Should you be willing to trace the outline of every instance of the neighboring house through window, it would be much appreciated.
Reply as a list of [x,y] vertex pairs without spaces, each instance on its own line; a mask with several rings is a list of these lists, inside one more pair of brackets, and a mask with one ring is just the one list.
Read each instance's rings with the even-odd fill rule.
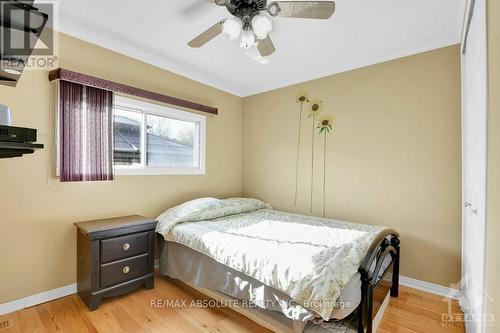
[[114,127],[113,131],[114,145],[114,158],[115,174],[124,175],[199,174],[205,174],[205,137],[206,117],[201,115],[119,96],[115,96],[114,105]]

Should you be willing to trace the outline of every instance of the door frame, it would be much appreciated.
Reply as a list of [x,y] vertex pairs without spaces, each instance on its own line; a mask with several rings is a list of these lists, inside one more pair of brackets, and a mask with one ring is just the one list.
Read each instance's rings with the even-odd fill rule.
[[[462,280],[467,274],[464,269],[464,250],[465,246],[464,242],[465,222],[465,209],[464,205],[466,200],[465,195],[465,168],[466,164],[465,145],[465,127],[464,78],[464,54],[466,50],[470,27],[476,6],[479,1],[486,1],[484,0],[467,0],[461,39],[460,57],[461,71],[461,92],[462,100],[461,105],[462,131],[461,135],[462,147],[462,202],[461,206],[462,212],[462,238],[461,261],[461,274]],[[485,197],[484,208],[486,209],[483,223],[485,230],[484,237],[481,243],[476,243],[477,246],[482,246],[483,257],[486,258],[487,218],[486,214],[488,203],[487,197],[488,157],[487,150],[488,152],[488,109],[486,109],[486,115],[485,119],[486,123],[485,136],[486,137],[485,144],[486,153],[485,160]],[[486,284],[486,261],[484,261],[483,270],[483,281],[479,281],[484,291]],[[476,327],[478,332],[467,332],[470,333],[483,333],[486,329],[483,321]],[[485,27],[484,41],[486,46],[488,46],[487,39],[487,33],[486,26],[487,22],[485,9],[485,15],[483,19]],[[486,296],[483,292],[482,299],[483,312],[484,312],[486,303]],[[467,298],[462,293],[459,304],[463,305]],[[485,82],[485,86],[488,87],[488,72],[486,69]],[[485,94],[486,102],[488,106],[489,92],[487,88]],[[488,54],[486,51],[486,64],[488,64]],[[466,322],[466,332],[468,327]],[[484,4],[486,10],[486,2]]]

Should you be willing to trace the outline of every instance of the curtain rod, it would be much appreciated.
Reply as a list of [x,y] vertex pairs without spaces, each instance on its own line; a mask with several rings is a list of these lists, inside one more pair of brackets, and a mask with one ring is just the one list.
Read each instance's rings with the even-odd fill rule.
[[218,109],[213,107],[208,106],[181,99],[174,97],[153,92],[138,88],[99,78],[61,68],[49,72],[49,81],[60,80],[68,81],[84,85],[129,95],[143,98],[168,104],[186,108],[207,113],[214,115],[218,115]]

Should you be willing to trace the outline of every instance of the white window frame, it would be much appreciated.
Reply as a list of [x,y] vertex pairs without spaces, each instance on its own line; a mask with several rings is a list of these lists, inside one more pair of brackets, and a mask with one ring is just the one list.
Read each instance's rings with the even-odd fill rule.
[[[127,111],[142,113],[143,117],[143,126],[141,129],[141,164],[132,166],[114,165],[114,173],[118,176],[164,175],[205,175],[206,171],[206,116],[180,110],[152,103],[137,100],[123,96],[114,95],[113,111],[117,108]],[[160,116],[178,120],[193,122],[197,125],[198,131],[195,130],[194,145],[198,144],[198,153],[194,157],[197,162],[197,167],[176,168],[162,167],[152,167],[146,165],[147,143],[146,118],[147,114]]]

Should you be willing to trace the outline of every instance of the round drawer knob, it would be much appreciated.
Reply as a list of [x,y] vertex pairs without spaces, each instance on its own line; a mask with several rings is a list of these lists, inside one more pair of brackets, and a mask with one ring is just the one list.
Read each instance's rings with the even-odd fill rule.
[[125,243],[122,248],[124,251],[128,251],[130,248],[130,244],[129,243]]
[[123,271],[124,274],[126,274],[130,272],[130,267],[129,266],[125,266],[122,271]]

